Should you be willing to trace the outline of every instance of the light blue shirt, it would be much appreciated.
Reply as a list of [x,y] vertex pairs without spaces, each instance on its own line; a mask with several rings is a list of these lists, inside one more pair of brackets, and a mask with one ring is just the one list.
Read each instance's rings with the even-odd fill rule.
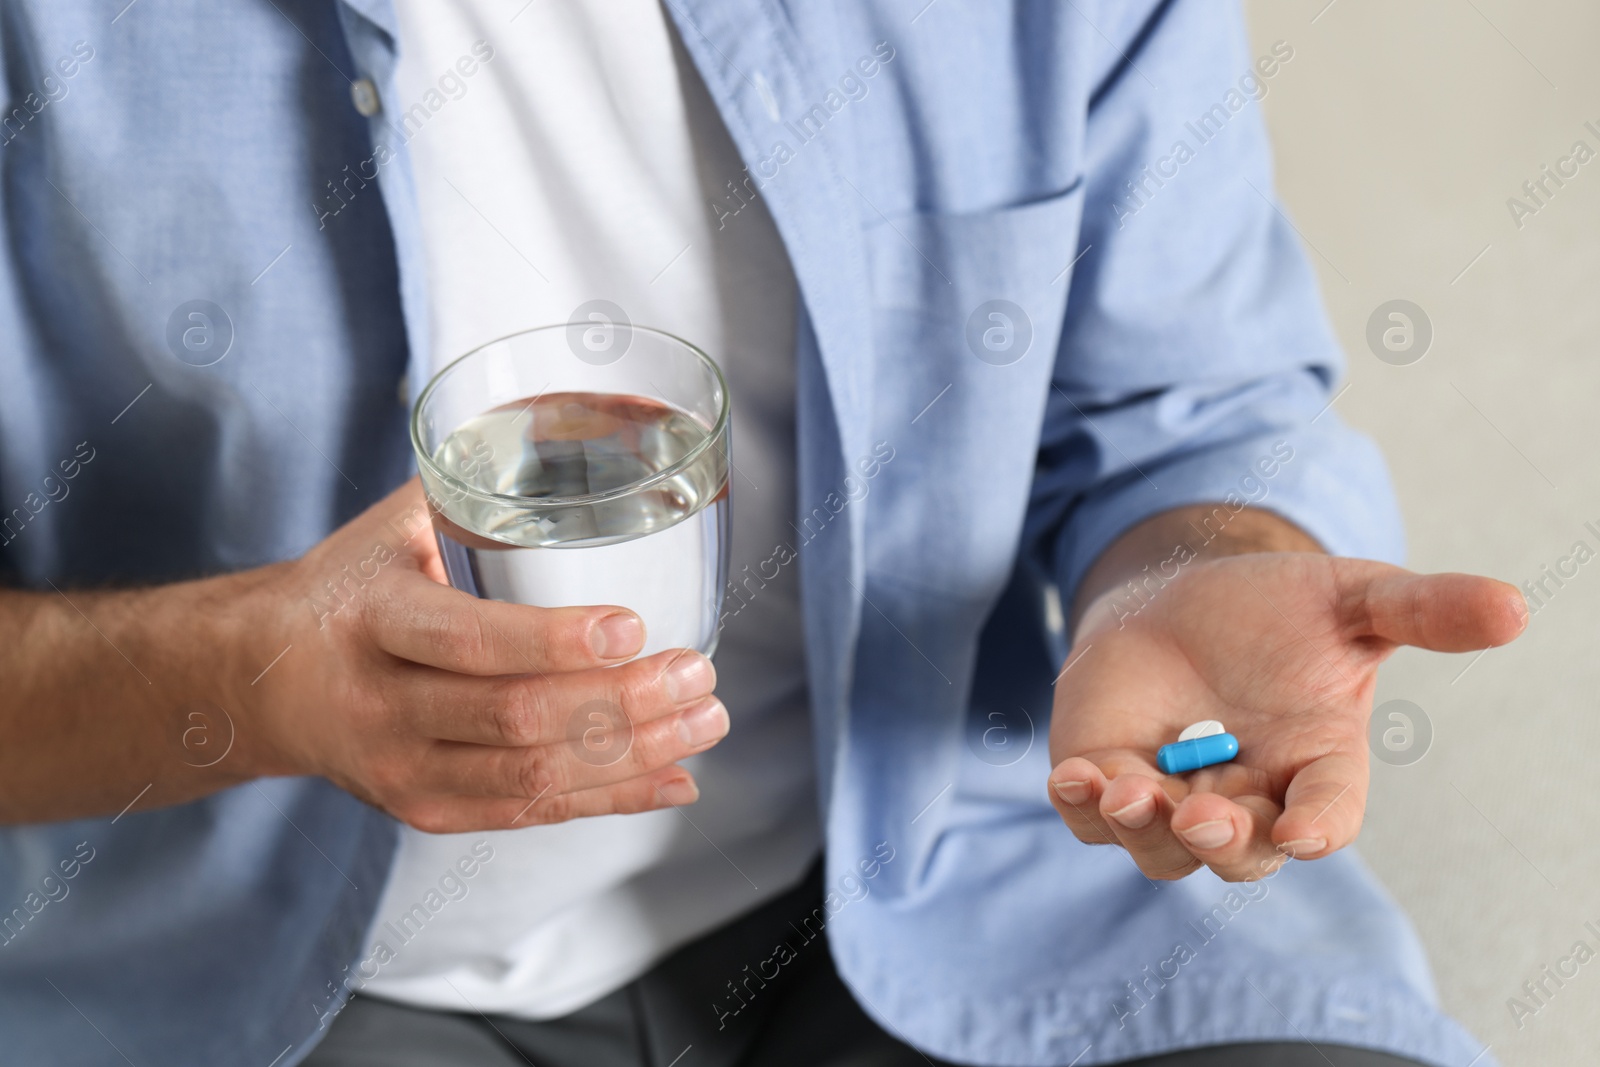
[[[1046,732],[1060,645],[1051,610],[1117,534],[1156,510],[1232,496],[1285,514],[1336,553],[1397,560],[1402,536],[1381,458],[1328,409],[1340,359],[1294,232],[1275,202],[1257,90],[1284,72],[1249,54],[1237,10],[1193,0],[1063,4],[961,0],[666,0],[786,243],[801,290],[798,414],[807,646],[828,847],[829,939],[844,978],[875,1019],[933,1055],[990,1065],[1096,1064],[1203,1043],[1305,1039],[1370,1046],[1460,1067],[1482,1046],[1437,1010],[1420,946],[1405,920],[1351,853],[1291,866],[1265,883],[1229,887],[1208,874],[1152,885],[1119,850],[1078,845],[1045,800]],[[370,78],[379,104],[394,104],[395,24],[387,0],[229,4],[17,0],[0,11],[7,109],[0,140],[0,332],[0,570],[28,588],[161,581],[294,557],[409,474],[399,385],[427,333],[417,212],[396,107],[357,111],[351,82]],[[0,1048],[26,1064],[293,1064],[338,1006],[394,851],[395,823],[320,780],[266,780],[170,809],[0,831]],[[183,347],[191,301],[209,301],[226,315]],[[133,669],[108,649],[99,670]]]

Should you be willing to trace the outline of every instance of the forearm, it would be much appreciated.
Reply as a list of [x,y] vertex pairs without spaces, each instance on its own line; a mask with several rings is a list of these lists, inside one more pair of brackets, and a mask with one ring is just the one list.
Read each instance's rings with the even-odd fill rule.
[[1323,547],[1296,525],[1271,511],[1247,507],[1235,513],[1221,503],[1188,505],[1156,514],[1127,530],[1105,550],[1087,572],[1074,597],[1070,631],[1074,633],[1095,600],[1105,594],[1112,612],[1133,612],[1194,562],[1242,554],[1266,552],[1324,552]]
[[261,580],[257,571],[134,591],[0,592],[0,735],[0,823],[48,821],[119,812],[137,797],[140,808],[183,802],[250,778],[248,738],[235,735],[241,725],[232,695],[242,687],[234,676],[247,668],[232,650],[238,610]]

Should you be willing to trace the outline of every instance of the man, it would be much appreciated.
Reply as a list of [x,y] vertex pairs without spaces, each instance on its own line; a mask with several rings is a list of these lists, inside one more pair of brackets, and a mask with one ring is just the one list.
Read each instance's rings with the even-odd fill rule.
[[[1365,726],[1377,663],[1400,643],[1457,652],[1510,641],[1527,614],[1512,588],[1486,579],[1401,572],[1398,529],[1380,458],[1328,408],[1338,358],[1294,235],[1273,203],[1258,99],[1294,54],[1290,41],[1250,56],[1237,18],[1204,5],[765,4],[747,0],[590,3],[388,0],[103,5],[12,3],[0,13],[7,94],[0,430],[5,698],[0,1034],[24,1063],[1088,1064],[1464,1064],[1480,1047],[1435,1008],[1414,935],[1350,853],[1366,794]],[[733,567],[716,664],[684,649],[633,660],[646,635],[626,604],[542,610],[473,599],[447,587],[410,468],[403,404],[448,360],[503,333],[557,321],[613,330],[623,317],[688,336],[723,363],[734,402]],[[1242,739],[1237,762],[1179,777],[1159,774],[1154,750],[1209,717]],[[591,759],[581,728],[597,700],[628,740],[621,759]]]

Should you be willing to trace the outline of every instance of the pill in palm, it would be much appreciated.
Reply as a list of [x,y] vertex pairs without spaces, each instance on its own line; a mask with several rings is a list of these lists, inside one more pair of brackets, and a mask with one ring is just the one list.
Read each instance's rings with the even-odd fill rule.
[[1218,735],[1226,732],[1222,722],[1215,720],[1202,720],[1187,727],[1180,733],[1178,738],[1180,742],[1202,737]]
[[1229,761],[1237,756],[1239,749],[1238,741],[1231,733],[1222,732],[1182,740],[1161,747],[1157,754],[1158,767],[1165,774],[1178,774]]

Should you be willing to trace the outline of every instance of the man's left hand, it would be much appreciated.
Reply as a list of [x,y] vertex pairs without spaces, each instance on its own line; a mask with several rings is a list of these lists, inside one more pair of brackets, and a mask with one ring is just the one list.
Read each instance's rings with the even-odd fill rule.
[[[1368,783],[1368,724],[1378,665],[1402,644],[1451,653],[1503,645],[1523,631],[1528,615],[1522,594],[1506,583],[1464,574],[1419,575],[1387,564],[1301,552],[1256,552],[1190,563],[1169,583],[1129,607],[1102,593],[1084,613],[1053,702],[1051,800],[1079,840],[1125,847],[1143,874],[1153,879],[1178,879],[1205,865],[1230,882],[1270,875],[1286,858],[1315,859],[1352,843],[1362,823]],[[1240,741],[1237,759],[1186,774],[1167,776],[1156,768],[1157,750],[1193,722],[1217,719]]]

